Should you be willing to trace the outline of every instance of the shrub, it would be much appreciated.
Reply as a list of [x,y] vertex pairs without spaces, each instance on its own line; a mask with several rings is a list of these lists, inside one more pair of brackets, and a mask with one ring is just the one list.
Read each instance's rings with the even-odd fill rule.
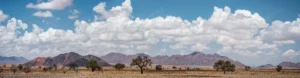
[[11,71],[15,74],[18,68],[14,65],[12,65],[10,69],[11,69]]
[[171,67],[174,69],[177,69],[177,67],[175,66]]
[[282,70],[282,66],[278,65],[277,66],[276,71],[279,72]]
[[23,71],[27,74],[31,72],[31,67],[27,66],[25,67],[24,67]]
[[1,74],[4,70],[2,66],[0,66],[0,72]]
[[125,68],[125,65],[120,63],[118,63],[113,67],[118,70],[123,70],[121,69]]
[[45,67],[43,69],[44,72],[48,71],[48,69],[49,68]]
[[21,64],[19,64],[18,68],[19,70],[23,70],[23,65]]
[[162,70],[162,66],[161,65],[157,65],[156,64],[155,69],[158,71]]
[[245,69],[247,71],[248,71],[252,68],[250,66],[246,66]]

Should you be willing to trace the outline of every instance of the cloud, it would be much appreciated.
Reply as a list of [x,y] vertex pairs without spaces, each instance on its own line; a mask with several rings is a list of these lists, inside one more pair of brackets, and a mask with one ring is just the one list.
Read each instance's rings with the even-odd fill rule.
[[[16,21],[16,19],[11,19],[6,26],[2,26],[0,31],[5,33],[1,35],[1,42],[0,47],[11,47],[9,48],[4,48],[4,50],[0,50],[0,54],[11,55],[17,55],[30,57],[55,55],[66,52],[75,51],[84,54],[90,54],[101,55],[106,54],[109,52],[123,52],[132,54],[142,52],[151,52],[155,51],[168,52],[172,51],[172,54],[187,52],[192,50],[203,51],[213,49],[215,49],[207,45],[213,42],[221,45],[222,49],[218,51],[218,53],[231,54],[236,54],[242,56],[254,56],[273,55],[279,51],[278,46],[282,46],[282,44],[292,44],[294,40],[292,39],[280,41],[276,40],[267,43],[263,40],[267,39],[261,35],[260,30],[272,30],[269,24],[257,13],[253,13],[247,10],[239,9],[232,11],[228,6],[223,7],[225,8],[213,7],[214,11],[211,17],[206,19],[199,17],[193,20],[189,21],[176,16],[171,16],[148,18],[131,17],[132,9],[130,0],[126,0],[121,6],[115,6],[108,10],[105,9],[106,4],[102,1],[92,9],[101,16],[95,15],[96,20],[91,22],[83,20],[76,20],[74,24],[74,29],[67,30],[54,28],[42,29],[36,24],[32,24],[33,30],[31,31],[26,31],[27,26],[23,26],[25,32],[24,34],[17,36],[17,28],[22,26],[18,26],[12,21]],[[81,12],[77,10],[73,10],[71,15],[77,15]],[[167,47],[159,47],[156,45],[163,45]],[[285,24],[290,26],[295,24]],[[25,54],[21,52],[28,52]],[[275,24],[270,25],[274,26]]]
[[4,14],[2,10],[0,10],[0,23],[7,19],[8,17],[8,15]]
[[300,52],[299,51],[295,51],[291,49],[290,49],[286,51],[282,54],[282,56],[291,57],[300,56]]
[[267,28],[260,31],[260,36],[262,39],[269,40],[281,41],[288,40],[300,40],[300,18],[295,19],[297,20],[292,21],[288,21],[284,22],[277,20],[278,21],[273,21],[271,26],[270,26]]
[[53,17],[52,13],[49,11],[41,12],[43,11],[39,11],[37,12],[36,12],[32,15],[39,17],[48,18],[49,17]]
[[69,19],[77,19],[78,18],[78,14],[81,13],[77,10],[75,9],[71,11],[72,15],[68,16]]
[[112,7],[112,9],[108,11],[105,10],[106,3],[104,2],[99,3],[98,5],[93,8],[93,12],[94,11],[97,13],[101,14],[103,18],[114,17],[126,17],[130,16],[130,15],[132,12],[131,1],[129,0],[124,0],[126,1],[122,3],[122,6],[120,6]]
[[73,0],[49,0],[48,2],[44,2],[37,4],[30,3],[26,5],[26,8],[43,9],[44,10],[62,10],[66,8],[67,7],[72,5]]

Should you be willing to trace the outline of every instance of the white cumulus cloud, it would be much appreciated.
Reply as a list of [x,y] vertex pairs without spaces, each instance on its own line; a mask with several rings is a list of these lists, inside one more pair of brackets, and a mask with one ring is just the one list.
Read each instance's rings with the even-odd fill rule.
[[53,17],[52,12],[48,11],[43,12],[41,11],[37,11],[39,12],[36,12],[32,15],[39,17],[47,18],[48,17]]
[[28,8],[40,9],[51,10],[62,10],[66,8],[67,7],[72,5],[73,0],[50,0],[47,2],[42,2],[38,4],[36,4],[30,3],[25,6]]
[[4,14],[2,10],[0,10],[0,23],[7,19],[8,17],[8,15]]

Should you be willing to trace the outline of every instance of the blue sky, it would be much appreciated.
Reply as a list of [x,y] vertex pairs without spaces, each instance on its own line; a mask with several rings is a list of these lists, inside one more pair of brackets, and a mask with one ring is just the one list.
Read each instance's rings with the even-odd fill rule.
[[[275,64],[285,61],[299,62],[300,50],[300,23],[300,19],[299,0],[242,0],[209,0],[205,1],[199,0],[134,0],[130,1],[120,0],[60,0],[66,2],[59,2],[59,0],[6,0],[0,2],[0,9],[3,13],[0,16],[3,21],[0,20],[0,24],[2,28],[1,32],[7,34],[0,34],[2,37],[0,45],[4,50],[0,51],[0,54],[6,56],[23,56],[30,59],[40,56],[53,56],[62,53],[73,51],[83,54],[93,54],[101,56],[111,52],[118,52],[126,54],[145,53],[151,55],[161,55],[184,54],[188,54],[194,51],[199,51],[210,54],[217,53],[221,55],[225,55],[248,65],[259,65],[268,63]],[[20,25],[10,26],[8,21],[13,21],[17,22],[19,20],[28,25],[24,27]],[[226,15],[226,17],[222,17],[222,13]],[[8,28],[14,28],[10,32]],[[41,15],[34,15],[39,12]],[[242,29],[249,28],[249,31]],[[118,9],[112,9],[113,6]],[[224,19],[219,22],[218,19]],[[51,13],[46,14],[47,11]],[[43,3],[48,5],[42,5]],[[74,16],[74,18],[69,17]]]

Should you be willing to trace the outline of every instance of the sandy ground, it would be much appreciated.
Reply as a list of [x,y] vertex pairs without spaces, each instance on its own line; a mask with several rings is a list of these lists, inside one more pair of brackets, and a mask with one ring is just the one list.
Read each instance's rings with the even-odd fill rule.
[[69,71],[69,69],[65,75],[62,71],[63,70],[58,70],[54,72],[44,72],[40,69],[33,69],[32,73],[27,74],[23,72],[19,71],[15,74],[14,74],[10,71],[7,69],[2,73],[0,74],[0,78],[300,78],[300,70],[282,70],[285,72],[276,72],[275,70],[271,69],[264,69],[266,70],[258,69],[253,69],[250,71],[245,71],[241,69],[234,72],[228,72],[224,75],[223,72],[217,72],[213,70],[178,70],[168,69],[161,71],[148,70],[143,73],[145,74],[140,74],[140,71],[136,69],[130,69],[128,68],[121,71],[116,70],[111,68],[104,68],[104,70],[103,71],[91,72],[90,70],[84,69],[80,69],[78,73],[74,71]]

